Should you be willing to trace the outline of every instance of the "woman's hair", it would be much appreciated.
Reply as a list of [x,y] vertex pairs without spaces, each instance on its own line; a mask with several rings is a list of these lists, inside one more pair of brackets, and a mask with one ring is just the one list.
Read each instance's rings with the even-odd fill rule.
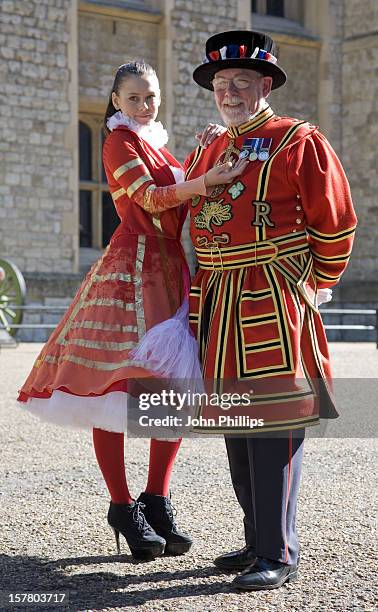
[[114,106],[112,100],[112,94],[114,91],[118,96],[121,85],[126,78],[131,75],[139,76],[148,75],[158,77],[152,66],[142,61],[134,61],[121,65],[118,69],[111,90],[103,122],[103,130],[106,137],[110,132],[107,126],[107,121],[111,116],[117,112],[117,110]]

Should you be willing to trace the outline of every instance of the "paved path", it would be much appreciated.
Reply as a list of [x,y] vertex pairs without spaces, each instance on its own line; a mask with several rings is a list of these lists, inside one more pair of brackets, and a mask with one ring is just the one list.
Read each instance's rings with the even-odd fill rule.
[[[112,532],[106,524],[108,498],[94,458],[90,434],[61,429],[47,425],[20,411],[14,398],[41,346],[35,344],[22,344],[15,349],[0,350],[0,477],[1,485],[0,516],[1,532],[0,579],[2,592],[69,592],[70,610],[111,610],[240,611],[367,611],[374,609],[377,567],[375,520],[377,487],[375,472],[377,443],[372,439],[311,439],[307,440],[298,516],[298,523],[302,549],[300,575],[297,581],[275,591],[240,594],[233,592],[230,586],[232,575],[221,574],[211,563],[215,555],[242,545],[241,515],[231,487],[222,439],[199,439],[183,443],[175,469],[172,485],[180,525],[194,536],[196,543],[188,555],[177,558],[160,558],[148,564],[133,563],[125,545],[123,556],[116,556]],[[335,375],[346,378],[378,377],[378,353],[373,344],[333,344]],[[126,454],[128,475],[133,495],[137,496],[144,486],[148,456],[147,440],[128,440]],[[1,610],[63,610],[55,606],[12,607],[3,603]]]

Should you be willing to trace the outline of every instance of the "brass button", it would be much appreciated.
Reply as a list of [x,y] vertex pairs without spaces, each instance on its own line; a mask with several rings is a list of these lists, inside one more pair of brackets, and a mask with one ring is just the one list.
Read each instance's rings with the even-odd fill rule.
[[301,224],[302,222],[303,221],[299,218],[297,218],[296,221],[297,224]]
[[303,210],[302,209],[302,207],[300,206],[296,206],[296,210],[299,211]]
[[298,193],[296,196],[297,199],[300,199],[301,197]]
[[297,229],[293,229],[292,231],[293,233],[297,232]]

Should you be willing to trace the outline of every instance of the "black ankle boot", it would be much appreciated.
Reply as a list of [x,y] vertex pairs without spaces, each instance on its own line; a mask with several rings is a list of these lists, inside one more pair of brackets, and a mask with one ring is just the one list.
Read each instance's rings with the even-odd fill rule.
[[144,505],[138,501],[134,501],[130,504],[118,504],[111,502],[110,503],[107,519],[114,532],[116,540],[118,554],[120,554],[119,532],[124,536],[128,544],[133,557],[138,560],[151,560],[164,553],[165,545],[165,540],[157,534],[147,521],[143,512]]
[[173,508],[169,497],[145,493],[142,493],[137,500],[141,502],[145,505],[144,513],[149,523],[159,535],[166,539],[165,555],[178,555],[183,554],[189,550],[193,542],[192,538],[187,534],[180,532],[174,520]]

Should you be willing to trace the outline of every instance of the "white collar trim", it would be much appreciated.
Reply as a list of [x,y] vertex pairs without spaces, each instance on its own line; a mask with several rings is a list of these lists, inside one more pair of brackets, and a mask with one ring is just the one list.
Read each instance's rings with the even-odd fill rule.
[[133,131],[150,145],[156,149],[159,149],[165,145],[168,141],[168,134],[161,122],[154,121],[147,125],[142,125],[122,113],[122,111],[118,111],[107,120],[107,126],[110,131],[112,131],[120,125],[124,125]]

